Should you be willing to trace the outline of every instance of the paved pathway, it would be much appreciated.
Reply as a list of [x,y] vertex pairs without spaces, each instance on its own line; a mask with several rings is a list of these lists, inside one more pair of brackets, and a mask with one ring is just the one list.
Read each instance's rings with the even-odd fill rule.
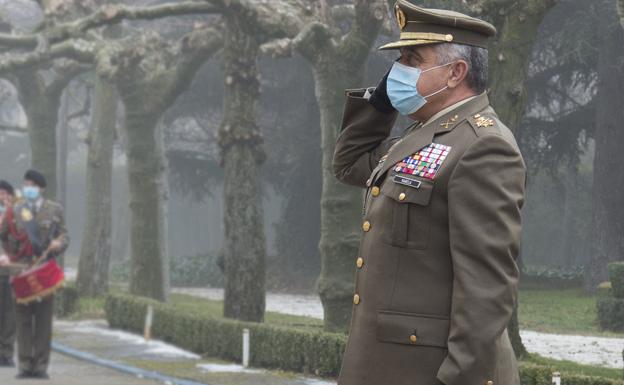
[[19,380],[15,378],[17,371],[15,368],[0,368],[0,384],[5,385],[118,385],[162,385],[162,383],[157,381],[142,379],[75,359],[54,352],[51,357],[51,362],[49,370],[51,379],[47,381],[37,380]]

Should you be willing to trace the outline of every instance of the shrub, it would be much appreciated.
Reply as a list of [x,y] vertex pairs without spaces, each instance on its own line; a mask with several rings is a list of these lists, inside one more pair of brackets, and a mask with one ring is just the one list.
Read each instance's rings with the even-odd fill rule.
[[609,263],[609,276],[612,287],[614,297],[621,299],[624,299],[624,262]]
[[599,298],[597,302],[598,318],[600,325],[603,329],[619,332],[624,332],[624,299],[609,297],[602,297],[604,298]]
[[[337,376],[340,370],[342,357],[347,339],[346,335],[264,324],[243,322],[222,318],[200,316],[195,313],[175,311],[172,306],[149,299],[117,294],[111,294],[107,296],[105,307],[107,319],[111,327],[142,333],[144,320],[148,305],[152,305],[154,310],[153,328],[152,332],[153,336],[199,354],[235,361],[241,361],[242,332],[244,328],[250,329],[251,366],[271,368],[304,373],[312,373],[322,376]],[[552,373],[556,370],[548,366],[525,362],[521,362],[519,368],[522,385],[551,385]],[[591,377],[570,373],[562,373],[562,385],[624,385],[622,381],[596,377]]]

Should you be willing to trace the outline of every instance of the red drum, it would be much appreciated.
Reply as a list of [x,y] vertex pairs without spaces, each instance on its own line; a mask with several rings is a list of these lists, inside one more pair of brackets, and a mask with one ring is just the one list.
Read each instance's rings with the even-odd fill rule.
[[48,261],[34,268],[25,271],[11,278],[11,283],[13,287],[17,303],[22,304],[27,304],[31,302],[38,301],[53,294],[64,285],[64,275],[63,271],[54,258]]

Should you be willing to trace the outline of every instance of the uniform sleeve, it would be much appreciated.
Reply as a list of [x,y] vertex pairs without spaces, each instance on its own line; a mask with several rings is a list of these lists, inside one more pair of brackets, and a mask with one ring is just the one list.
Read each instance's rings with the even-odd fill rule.
[[448,342],[448,355],[438,371],[437,378],[446,385],[485,385],[496,378],[496,361],[495,352],[497,339],[504,333],[510,320],[517,296],[518,268],[515,261],[518,254],[521,235],[521,210],[524,199],[525,165],[519,150],[499,135],[489,134],[477,139],[460,159],[449,182],[448,194],[450,247],[454,273],[450,327]]
[[58,219],[58,234],[55,239],[61,240],[62,246],[58,253],[63,254],[67,249],[69,245],[70,240],[65,220],[63,208],[59,205],[56,211],[56,215]]
[[388,138],[398,116],[398,112],[385,113],[381,112],[372,106],[364,96],[366,89],[346,90],[346,103],[343,116],[341,131],[337,139],[333,161],[333,170],[336,177],[345,183],[361,187],[365,187],[368,178],[380,159],[398,138]]

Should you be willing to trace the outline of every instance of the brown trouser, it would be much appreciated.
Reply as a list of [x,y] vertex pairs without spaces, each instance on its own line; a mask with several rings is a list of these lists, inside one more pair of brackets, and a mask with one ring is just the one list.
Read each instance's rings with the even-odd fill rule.
[[46,372],[49,362],[52,332],[52,325],[54,305],[53,296],[48,296],[40,302],[33,302],[25,305],[19,304],[15,305],[17,332],[17,337],[19,370],[23,372]]
[[14,354],[15,335],[16,331],[14,307],[14,301],[11,287],[8,275],[0,275],[0,359],[12,359]]

